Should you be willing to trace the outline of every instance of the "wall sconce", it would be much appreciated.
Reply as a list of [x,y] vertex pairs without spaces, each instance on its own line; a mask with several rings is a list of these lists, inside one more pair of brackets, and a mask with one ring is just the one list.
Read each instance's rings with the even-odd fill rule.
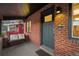
[[62,8],[58,6],[57,8],[56,6],[56,13],[58,14],[62,12]]
[[56,11],[56,13],[60,13],[60,11]]

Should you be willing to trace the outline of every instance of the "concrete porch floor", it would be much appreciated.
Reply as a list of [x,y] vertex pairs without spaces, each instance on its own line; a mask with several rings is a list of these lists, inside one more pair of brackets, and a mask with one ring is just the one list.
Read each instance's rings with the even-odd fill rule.
[[37,49],[37,47],[33,44],[30,42],[29,43],[25,43],[18,45],[8,48],[7,48],[3,50],[2,51],[2,56],[38,56],[35,52]]

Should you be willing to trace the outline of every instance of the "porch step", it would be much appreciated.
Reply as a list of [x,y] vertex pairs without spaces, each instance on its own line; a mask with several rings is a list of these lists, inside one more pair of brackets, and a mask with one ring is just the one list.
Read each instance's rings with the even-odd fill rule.
[[35,51],[39,56],[53,56],[51,55],[42,49],[37,49],[39,50]]
[[43,45],[39,48],[41,49],[53,56],[54,56],[53,51],[54,50]]

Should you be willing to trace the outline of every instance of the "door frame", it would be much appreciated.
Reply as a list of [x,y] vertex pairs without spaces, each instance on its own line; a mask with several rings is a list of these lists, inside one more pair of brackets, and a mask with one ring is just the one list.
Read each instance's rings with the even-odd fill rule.
[[[51,22],[55,21],[54,20],[55,7],[55,5],[53,5],[53,6],[41,12],[41,18],[40,25],[41,23],[40,34],[41,32],[40,37],[41,35],[40,46],[44,45],[43,44],[43,40],[42,42],[43,38],[43,28],[44,16],[51,14],[52,14],[52,21]],[[55,38],[53,39],[54,43],[53,42],[54,46],[53,51],[55,48]],[[51,11],[49,12],[46,11]],[[46,14],[46,12],[47,12],[47,13]],[[55,33],[54,34],[55,36]]]

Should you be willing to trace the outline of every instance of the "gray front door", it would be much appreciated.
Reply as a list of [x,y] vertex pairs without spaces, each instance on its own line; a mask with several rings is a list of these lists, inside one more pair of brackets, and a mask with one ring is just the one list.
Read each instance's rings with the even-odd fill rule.
[[53,22],[46,22],[48,23],[43,23],[43,26],[42,31],[43,29],[42,33],[43,37],[42,35],[42,45],[44,45],[50,48],[54,49],[54,26]]

